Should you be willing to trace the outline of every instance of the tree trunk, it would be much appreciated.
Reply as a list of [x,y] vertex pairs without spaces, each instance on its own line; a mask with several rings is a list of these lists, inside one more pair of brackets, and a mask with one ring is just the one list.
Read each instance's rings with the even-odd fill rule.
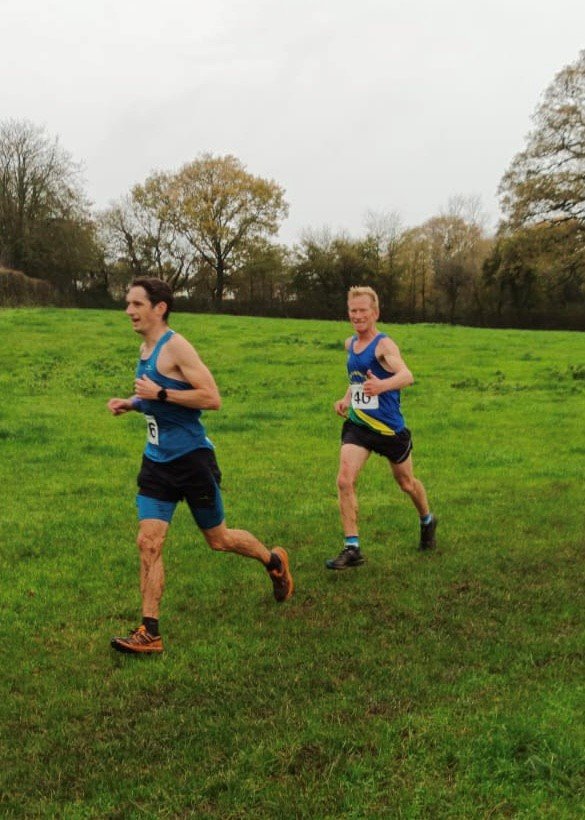
[[216,279],[215,288],[213,294],[214,309],[221,310],[225,285],[225,264],[223,258],[218,258],[216,266]]

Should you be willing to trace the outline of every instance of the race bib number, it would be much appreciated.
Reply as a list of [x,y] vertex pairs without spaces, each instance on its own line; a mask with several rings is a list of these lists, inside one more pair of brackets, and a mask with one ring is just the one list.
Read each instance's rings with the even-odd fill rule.
[[351,393],[351,404],[354,409],[371,410],[375,410],[379,408],[379,403],[378,396],[369,396],[364,393],[364,383],[354,383],[350,385]]
[[159,432],[157,423],[155,417],[150,415],[145,415],[147,426],[147,439],[150,444],[158,446],[159,444]]

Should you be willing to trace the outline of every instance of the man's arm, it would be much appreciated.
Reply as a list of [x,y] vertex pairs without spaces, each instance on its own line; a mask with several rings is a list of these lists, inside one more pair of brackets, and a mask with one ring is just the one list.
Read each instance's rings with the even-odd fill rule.
[[139,410],[140,408],[139,401],[136,396],[127,399],[119,398],[112,398],[108,401],[107,406],[110,411],[113,415],[120,415],[133,410]]
[[[347,412],[351,403],[351,391],[349,386],[343,398],[339,400],[334,403],[334,409],[337,414],[344,418],[348,417],[347,416]],[[344,346],[346,351],[349,351],[349,347],[351,342],[352,337],[348,337],[345,341]]]
[[[172,357],[172,364],[179,372],[182,379],[192,385],[192,389],[178,390],[170,388],[166,390],[168,402],[193,409],[216,410],[221,407],[221,398],[214,378],[193,347],[186,339],[177,334],[168,342],[168,350]],[[156,400],[161,387],[145,375],[135,380],[135,390],[137,398]]]
[[351,392],[349,387],[344,397],[334,403],[334,409],[337,414],[344,418],[348,417],[347,416],[347,412],[351,403]]
[[402,358],[398,346],[388,337],[380,340],[376,348],[376,357],[384,369],[388,370],[392,375],[385,379],[379,379],[372,372],[368,370],[367,379],[364,385],[364,393],[371,396],[392,390],[399,390],[412,384],[414,380],[411,372]]

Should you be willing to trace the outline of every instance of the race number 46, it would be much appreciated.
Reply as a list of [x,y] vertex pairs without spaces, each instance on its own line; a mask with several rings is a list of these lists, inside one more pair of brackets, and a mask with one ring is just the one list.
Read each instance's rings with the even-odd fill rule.
[[351,404],[354,409],[371,410],[378,409],[379,405],[378,396],[369,396],[364,393],[364,383],[354,383],[350,385],[351,393]]

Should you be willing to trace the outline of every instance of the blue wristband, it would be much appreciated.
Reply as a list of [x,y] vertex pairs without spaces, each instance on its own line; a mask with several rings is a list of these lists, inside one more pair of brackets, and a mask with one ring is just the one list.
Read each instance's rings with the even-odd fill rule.
[[131,399],[132,408],[138,412],[142,412],[142,400],[139,398],[135,397]]

